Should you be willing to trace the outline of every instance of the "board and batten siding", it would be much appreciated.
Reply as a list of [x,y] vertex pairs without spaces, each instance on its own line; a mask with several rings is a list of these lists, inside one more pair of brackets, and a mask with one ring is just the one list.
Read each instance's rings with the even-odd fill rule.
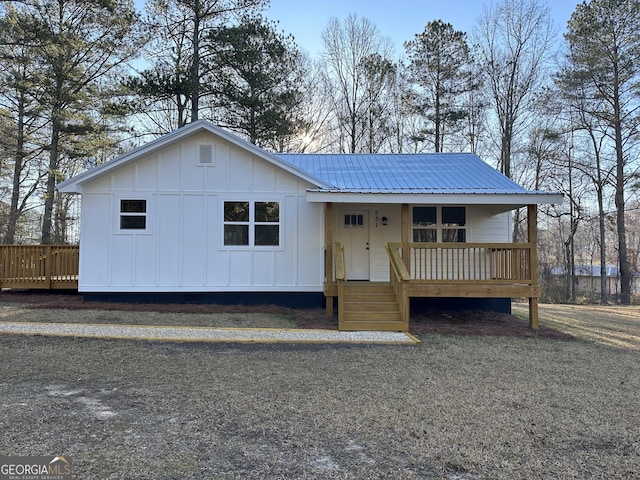
[[[197,292],[286,291],[321,292],[323,280],[323,205],[308,203],[304,193],[310,186],[291,174],[209,133],[204,133],[186,139],[151,155],[137,160],[85,186],[82,201],[79,292]],[[223,201],[280,201],[280,245],[276,247],[231,247],[223,245]],[[120,199],[141,199],[147,201],[147,226],[145,230],[119,230]],[[203,165],[199,160],[200,145],[211,146],[211,162]]]

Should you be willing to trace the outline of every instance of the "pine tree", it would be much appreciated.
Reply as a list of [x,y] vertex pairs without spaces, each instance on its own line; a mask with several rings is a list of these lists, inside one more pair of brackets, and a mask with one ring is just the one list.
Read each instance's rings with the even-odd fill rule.
[[627,233],[625,223],[625,188],[629,177],[628,173],[630,160],[628,149],[629,141],[639,134],[640,62],[640,2],[636,0],[594,0],[578,5],[570,19],[565,37],[568,44],[567,66],[558,77],[560,85],[567,91],[578,86],[590,99],[590,105],[596,107],[589,110],[589,115],[608,126],[608,135],[615,151],[615,198],[618,244],[618,259],[620,271],[620,303],[629,305],[631,298],[631,270],[627,252]]
[[440,20],[427,23],[423,33],[416,35],[414,40],[404,43],[409,61],[408,70],[408,79],[414,86],[414,92],[411,96],[414,112],[433,126],[423,129],[421,140],[431,139],[435,152],[441,152],[443,148],[445,133],[454,129],[457,123],[467,117],[468,113],[459,100],[474,86],[470,80],[470,61],[469,50],[464,32],[454,30],[453,26]]

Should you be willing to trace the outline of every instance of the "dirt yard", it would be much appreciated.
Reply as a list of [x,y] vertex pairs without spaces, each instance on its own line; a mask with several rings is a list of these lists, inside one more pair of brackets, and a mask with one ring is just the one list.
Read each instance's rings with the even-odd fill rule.
[[[24,312],[17,320],[22,321],[78,322],[101,323],[103,316],[110,323],[125,323],[165,325],[186,324],[192,326],[300,328],[338,329],[337,316],[327,317],[323,309],[296,310],[272,305],[251,306],[186,303],[180,304],[127,303],[105,302],[84,302],[82,296],[77,294],[50,294],[33,291],[3,292],[0,296],[0,303],[21,305],[31,313]],[[518,336],[570,339],[572,335],[542,324],[536,332],[528,328],[527,312],[520,316],[480,311],[461,311],[455,312],[433,311],[412,316],[410,324],[410,333],[417,335],[434,333],[445,334]],[[64,311],[65,315],[52,315],[49,311]]]
[[[478,334],[459,331],[470,317],[452,316],[448,332],[419,334],[423,343],[417,346],[342,346],[199,344],[61,338],[12,335],[0,336],[0,430],[0,451],[7,455],[66,455],[72,458],[76,479],[435,479],[458,480],[499,479],[634,479],[640,469],[640,310],[633,308],[542,306],[541,325],[574,336],[568,342],[558,334],[527,336],[508,334]],[[175,321],[241,324],[247,326],[267,321],[288,325],[313,324],[314,314],[288,311],[170,312],[66,308],[35,308],[35,304],[7,297],[0,294],[0,319],[7,322],[30,316],[43,319],[110,322]],[[527,322],[518,318],[527,306],[514,305],[514,316],[501,322]]]

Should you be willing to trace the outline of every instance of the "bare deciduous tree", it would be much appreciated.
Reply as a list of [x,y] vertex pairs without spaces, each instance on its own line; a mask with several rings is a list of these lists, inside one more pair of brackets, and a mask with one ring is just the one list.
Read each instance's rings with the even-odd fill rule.
[[548,8],[538,0],[502,0],[500,3],[487,7],[476,31],[476,40],[478,61],[484,67],[483,71],[492,104],[492,109],[498,124],[499,165],[502,172],[508,177],[512,176],[512,156],[515,141],[535,115],[535,94],[549,79],[549,60],[555,36],[552,19]]
[[[379,58],[378,64],[393,65],[390,61],[392,49],[391,40],[382,36],[375,25],[365,18],[360,19],[355,15],[350,15],[343,23],[335,18],[331,19],[322,34],[325,51],[323,57],[325,67],[324,72],[325,82],[331,87],[327,89],[331,97],[331,107],[336,123],[338,149],[344,152],[355,153],[367,149],[368,133],[367,124],[372,98],[376,98],[381,90],[387,87],[387,83],[378,79],[372,81],[371,71],[366,68],[373,58]],[[386,71],[390,75],[393,69],[385,67]]]

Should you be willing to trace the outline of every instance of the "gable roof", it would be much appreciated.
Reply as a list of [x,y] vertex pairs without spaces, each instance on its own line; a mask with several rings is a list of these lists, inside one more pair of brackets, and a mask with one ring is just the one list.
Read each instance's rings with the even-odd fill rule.
[[499,210],[507,210],[529,204],[549,204],[562,202],[562,194],[526,190],[471,153],[377,154],[294,154],[270,153],[204,120],[198,120],[103,164],[60,183],[57,188],[61,192],[82,193],[83,185],[103,175],[172,144],[204,131],[211,133],[290,173],[312,185],[307,191],[307,200],[313,202],[379,203],[423,203],[500,205]]
[[153,153],[175,142],[186,140],[189,137],[204,132],[209,132],[229,142],[234,145],[247,151],[309,183],[320,188],[325,188],[331,186],[298,169],[291,164],[284,162],[266,151],[220,128],[205,120],[198,120],[193,123],[157,138],[148,143],[76,176],[58,184],[57,189],[62,192],[71,193],[82,193],[82,188],[84,184],[110,172],[133,162],[142,157]]

